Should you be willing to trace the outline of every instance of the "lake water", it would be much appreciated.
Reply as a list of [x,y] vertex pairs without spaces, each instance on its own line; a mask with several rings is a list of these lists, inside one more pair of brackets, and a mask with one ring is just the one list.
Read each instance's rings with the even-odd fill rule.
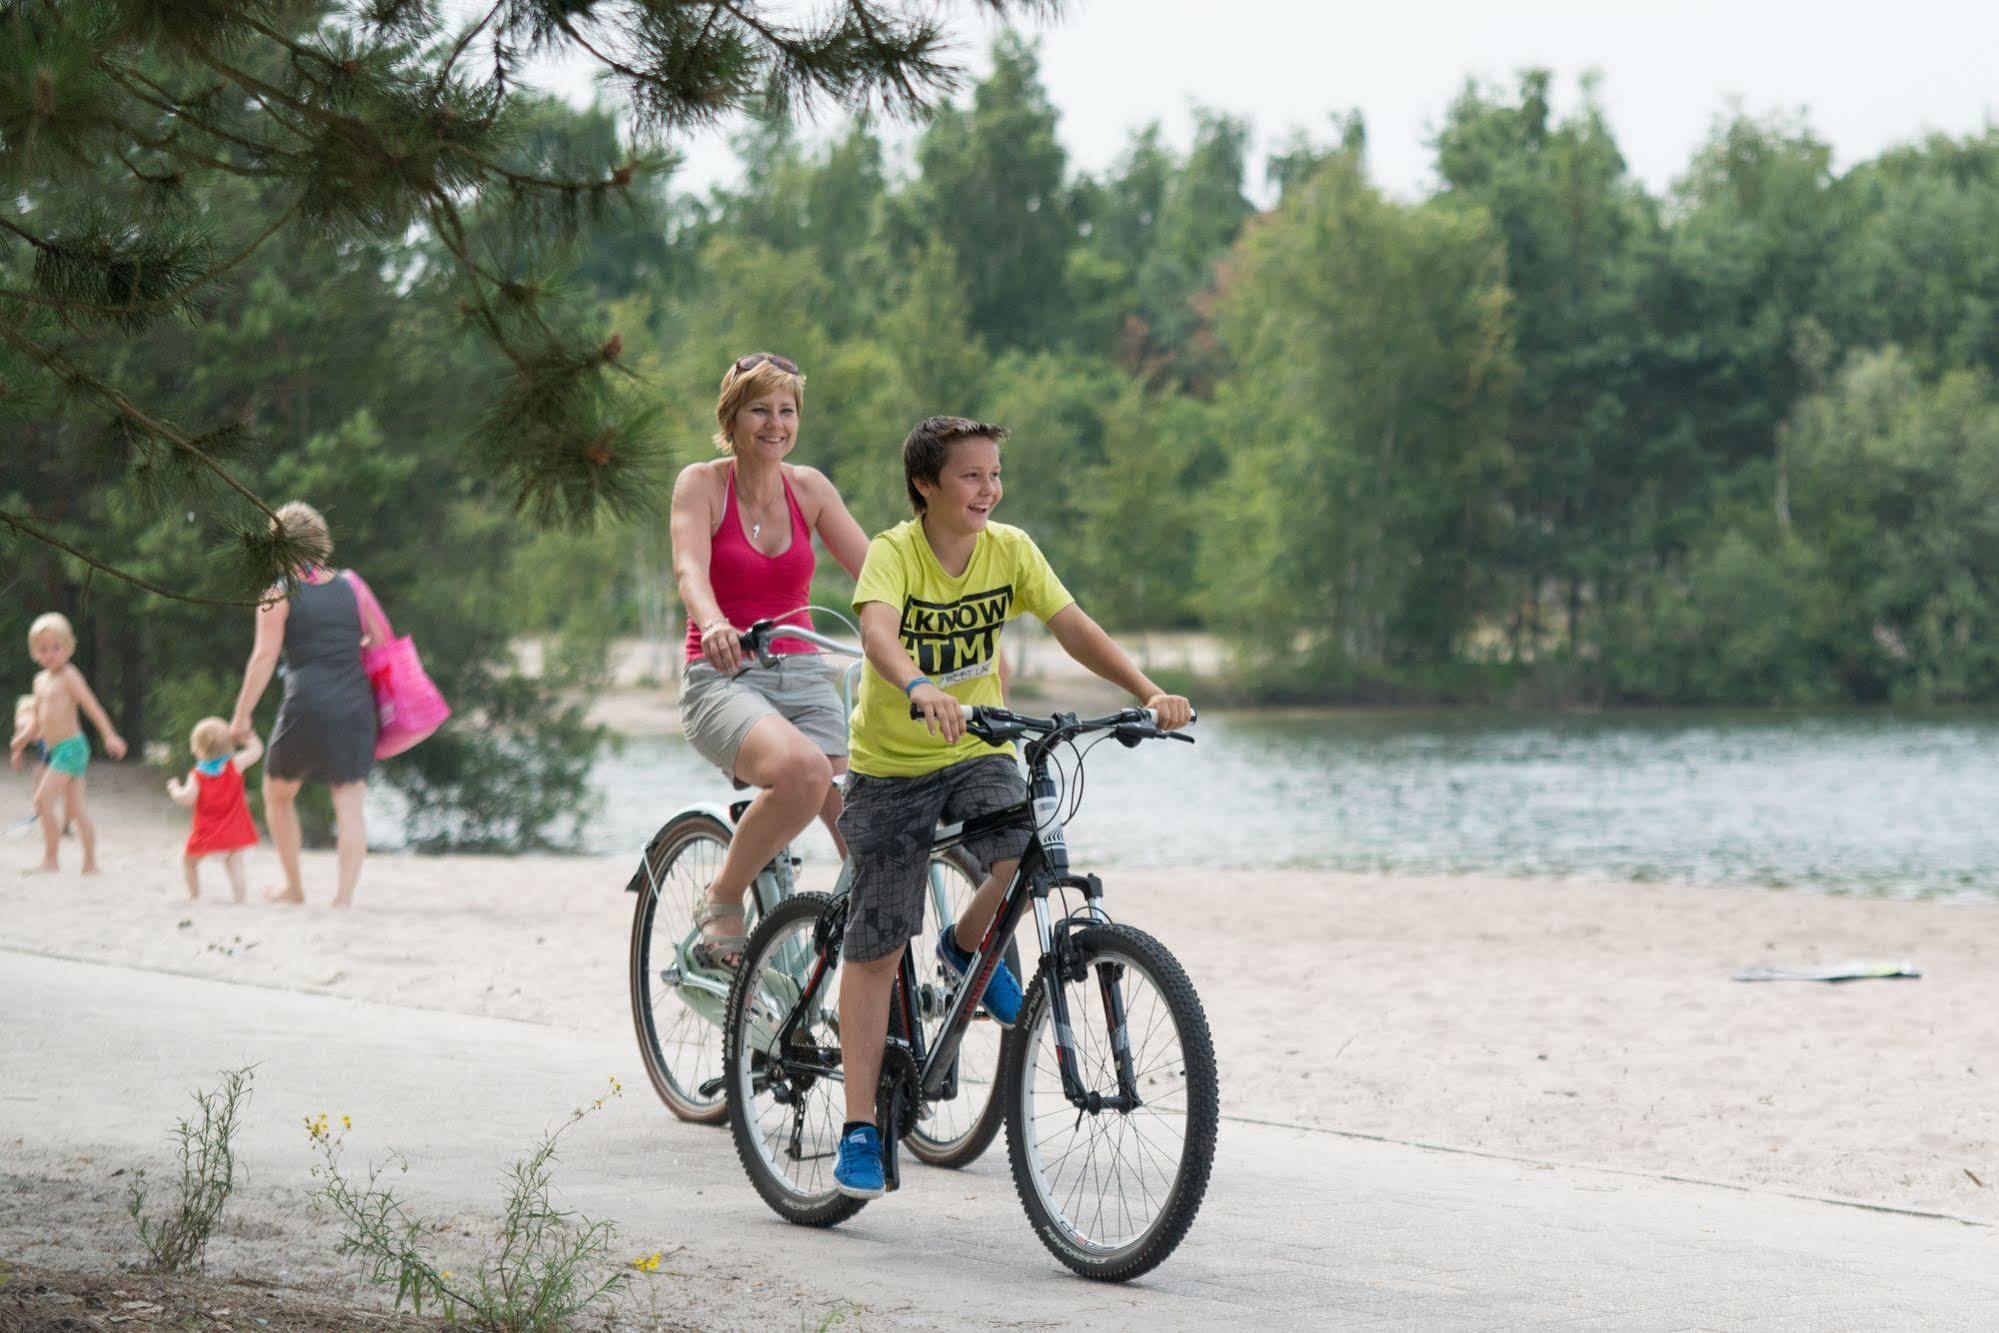
[[[1103,745],[1090,756],[1084,801],[1068,832],[1073,856],[1081,867],[1294,868],[1413,874],[1454,872],[1787,886],[1885,896],[1999,898],[1999,714],[1661,712],[1546,715],[1455,712],[1208,714],[1194,729],[1200,744]],[[646,739],[601,759],[594,780],[605,801],[588,849],[611,854],[637,850],[667,813],[689,800],[727,800],[727,785],[678,739]],[[803,850],[830,858],[832,844],[815,828]]]

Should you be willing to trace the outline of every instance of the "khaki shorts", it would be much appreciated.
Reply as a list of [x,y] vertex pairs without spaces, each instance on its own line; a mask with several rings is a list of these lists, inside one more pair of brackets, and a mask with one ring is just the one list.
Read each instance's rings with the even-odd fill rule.
[[822,754],[843,758],[848,752],[848,724],[837,681],[837,669],[830,667],[820,654],[783,654],[774,668],[752,665],[735,677],[726,677],[704,661],[689,662],[682,678],[679,697],[680,720],[686,737],[700,755],[733,778],[738,751],[748,731],[766,716],[779,716],[794,725]]

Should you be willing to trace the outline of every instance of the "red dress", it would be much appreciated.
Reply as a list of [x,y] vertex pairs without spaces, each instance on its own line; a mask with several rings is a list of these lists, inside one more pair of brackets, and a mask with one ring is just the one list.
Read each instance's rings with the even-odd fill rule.
[[247,805],[243,780],[231,759],[214,775],[203,774],[198,768],[191,773],[198,785],[192,830],[184,851],[186,858],[236,851],[257,844],[258,836]]

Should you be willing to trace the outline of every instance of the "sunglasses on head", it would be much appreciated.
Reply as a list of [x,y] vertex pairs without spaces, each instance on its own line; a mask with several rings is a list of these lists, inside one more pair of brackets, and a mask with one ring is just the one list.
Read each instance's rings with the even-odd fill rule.
[[799,374],[799,369],[796,363],[786,357],[766,352],[758,352],[740,358],[735,364],[735,368],[738,373],[748,372],[760,364],[768,362],[782,371],[791,374]]

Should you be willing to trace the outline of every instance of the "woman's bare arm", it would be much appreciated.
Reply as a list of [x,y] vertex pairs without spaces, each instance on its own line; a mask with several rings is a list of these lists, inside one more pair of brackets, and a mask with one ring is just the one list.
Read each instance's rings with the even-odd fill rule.
[[280,594],[262,603],[256,613],[256,631],[253,649],[247,663],[231,726],[232,736],[239,744],[252,733],[252,720],[255,709],[269,683],[283,649],[285,627],[289,612],[289,602]]
[[680,600],[695,624],[703,626],[721,613],[709,579],[712,546],[710,490],[705,465],[695,464],[683,469],[676,482],[671,503],[670,524],[673,569]]

